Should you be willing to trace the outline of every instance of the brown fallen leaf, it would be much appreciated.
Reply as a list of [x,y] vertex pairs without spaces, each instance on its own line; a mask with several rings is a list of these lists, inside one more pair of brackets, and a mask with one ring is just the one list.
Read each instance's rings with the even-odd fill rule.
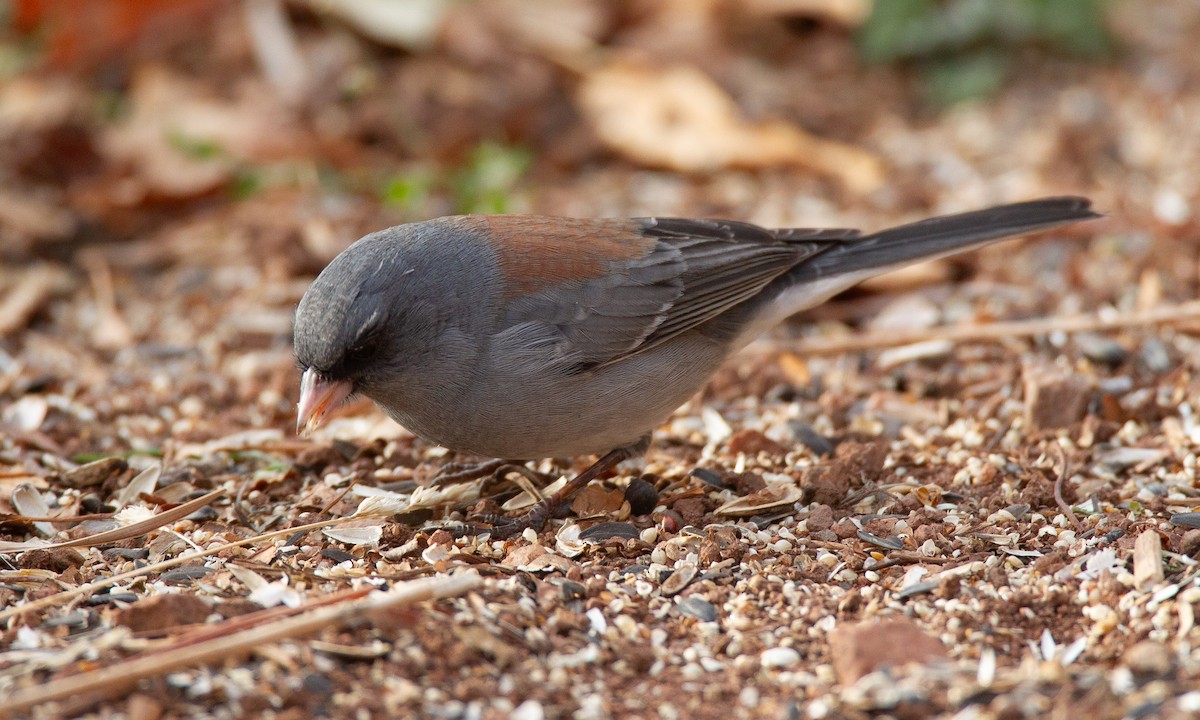
[[865,194],[879,187],[884,179],[884,165],[878,157],[862,148],[816,137],[785,121],[746,122],[733,101],[710,77],[697,68],[684,65],[656,67],[626,59],[618,59],[585,73],[578,91],[578,104],[600,139],[612,149],[636,162],[686,172],[709,172],[731,167],[760,168],[795,164],[839,180],[850,192]]
[[198,624],[204,622],[210,611],[210,605],[198,596],[181,593],[169,593],[144,598],[121,610],[117,615],[117,622],[139,633],[158,633],[182,626]]
[[608,489],[598,485],[589,485],[574,498],[571,507],[574,513],[579,517],[588,517],[603,516],[615,513],[619,510],[624,500],[624,492],[616,489]]
[[803,498],[803,490],[790,482],[776,482],[769,484],[761,490],[745,496],[736,498],[717,508],[714,513],[718,515],[731,516],[749,516],[763,513],[769,510],[783,508],[794,504]]
[[40,33],[43,47],[39,56],[53,69],[87,68],[117,56],[135,46],[146,48],[156,47],[161,48],[190,37],[219,11],[221,4],[207,0],[58,0],[51,2],[21,0],[12,4],[12,23],[18,30],[28,33],[36,31]]
[[887,667],[899,667],[910,664],[926,664],[945,659],[947,655],[945,648],[937,638],[928,634],[909,618],[898,617],[877,622],[848,623],[840,625],[828,637],[837,677],[844,686],[849,686],[866,674]]
[[24,329],[32,318],[44,305],[57,290],[67,284],[66,273],[62,268],[43,263],[36,265],[21,273],[11,289],[7,290],[0,299],[0,338]]
[[356,30],[377,41],[388,45],[417,51],[427,49],[436,41],[438,33],[454,3],[447,0],[431,0],[424,2],[397,3],[390,0],[305,0],[305,4],[319,12],[337,17]]
[[[75,230],[76,221],[71,211],[52,199],[33,192],[6,188],[0,190],[0,227],[4,228],[6,242],[24,251],[41,240],[66,238]],[[0,95],[0,106],[5,110],[0,115],[8,115],[0,121],[0,132],[30,132],[12,115],[19,115],[8,106],[11,95]]]
[[260,87],[246,87],[230,100],[214,97],[203,85],[154,65],[136,73],[130,91],[130,112],[122,121],[105,129],[100,139],[100,151],[107,161],[130,169],[132,175],[107,195],[110,203],[130,207],[150,198],[190,198],[214,191],[234,178],[241,162],[293,156],[303,152],[307,145],[281,99]]
[[871,13],[872,5],[871,0],[743,0],[742,7],[744,12],[772,16],[793,16],[816,17],[849,28],[856,28],[864,22]]

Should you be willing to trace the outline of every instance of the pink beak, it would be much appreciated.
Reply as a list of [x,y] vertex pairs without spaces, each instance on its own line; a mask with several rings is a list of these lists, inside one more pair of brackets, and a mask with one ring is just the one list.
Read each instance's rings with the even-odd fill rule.
[[320,375],[316,370],[309,368],[303,374],[301,380],[301,391],[298,405],[297,434],[307,435],[321,426],[332,412],[342,405],[352,392],[351,382],[343,380],[331,380]]

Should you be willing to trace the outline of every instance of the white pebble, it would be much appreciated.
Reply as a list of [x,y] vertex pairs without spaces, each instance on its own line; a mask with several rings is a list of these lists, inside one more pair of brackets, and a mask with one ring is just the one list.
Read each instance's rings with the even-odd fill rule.
[[699,664],[705,671],[710,673],[717,672],[725,668],[725,664],[714,658],[708,657],[701,657],[699,660]]
[[545,712],[543,707],[537,700],[527,700],[518,706],[509,716],[511,720],[543,720],[545,717]]
[[1153,200],[1153,209],[1156,219],[1167,224],[1176,225],[1182,224],[1190,218],[1191,212],[1187,199],[1177,191],[1173,189],[1164,188],[1155,193]]
[[801,659],[800,655],[795,649],[788,647],[777,647],[763,651],[760,657],[760,662],[764,668],[784,668],[793,666],[799,663]]
[[760,694],[757,688],[753,686],[746,686],[740,691],[738,701],[741,706],[745,708],[752,709],[758,706],[760,701]]

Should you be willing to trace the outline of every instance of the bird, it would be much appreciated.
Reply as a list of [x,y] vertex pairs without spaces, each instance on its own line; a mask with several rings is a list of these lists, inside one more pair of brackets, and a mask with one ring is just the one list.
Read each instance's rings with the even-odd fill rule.
[[416,436],[460,453],[498,459],[480,469],[546,458],[599,456],[598,460],[522,517],[493,520],[493,534],[502,538],[531,527],[537,530],[591,480],[648,449],[652,431],[698,391],[733,354],[789,316],[819,304],[867,278],[922,260],[949,256],[1007,238],[1101,217],[1085,197],[1044,198],[932,218],[867,234],[855,229],[794,228],[770,229],[740,221],[679,218],[576,218],[524,215],[460,215],[400,225],[366,235],[337,255],[310,285],[295,310],[293,350],[301,375],[296,430],[310,433],[351,396],[364,396]]

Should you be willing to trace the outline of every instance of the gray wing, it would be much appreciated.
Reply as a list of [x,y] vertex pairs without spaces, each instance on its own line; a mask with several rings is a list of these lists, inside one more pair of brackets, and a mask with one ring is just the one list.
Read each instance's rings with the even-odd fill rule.
[[855,230],[791,229],[772,231],[754,225],[729,221],[639,218],[643,237],[655,240],[648,251],[630,259],[611,262],[606,273],[586,280],[565,282],[548,289],[511,300],[504,321],[506,332],[520,336],[519,346],[536,349],[543,359],[546,345],[554,346],[556,363],[566,371],[582,371],[621,360],[699,326],[758,294],[775,278],[830,247],[859,236]]

